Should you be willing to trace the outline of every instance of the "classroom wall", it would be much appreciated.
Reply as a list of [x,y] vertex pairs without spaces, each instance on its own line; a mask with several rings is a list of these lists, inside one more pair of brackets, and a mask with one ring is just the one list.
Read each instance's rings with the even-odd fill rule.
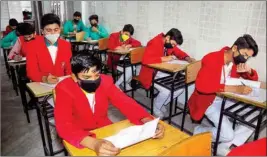
[[88,23],[88,16],[93,13],[100,15],[100,23],[104,24],[108,28],[110,32],[119,31],[121,30],[124,24],[129,23],[133,24],[135,31],[134,37],[138,39],[145,45],[148,41],[159,33],[168,31],[170,28],[175,27],[182,31],[184,42],[181,47],[192,56],[198,59],[200,59],[209,52],[218,50],[227,45],[231,46],[236,39],[245,33],[251,34],[255,39],[259,46],[259,53],[257,57],[248,61],[248,64],[259,72],[260,80],[265,81],[266,79],[266,1],[206,1],[84,1],[86,6],[86,11],[82,14],[87,18],[83,18],[85,23]]

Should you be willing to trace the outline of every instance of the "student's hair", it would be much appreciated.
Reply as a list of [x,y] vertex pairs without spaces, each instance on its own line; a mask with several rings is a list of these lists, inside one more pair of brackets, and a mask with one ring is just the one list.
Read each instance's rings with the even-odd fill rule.
[[95,66],[96,66],[96,69],[99,70],[101,69],[101,61],[95,57],[87,53],[76,53],[78,54],[74,54],[71,59],[71,65],[72,73],[76,75],[77,77],[77,74],[81,72],[85,72],[89,71],[89,69]]
[[81,17],[81,12],[75,11],[77,12],[74,12],[73,16],[80,17]]
[[94,14],[95,15],[91,15],[89,18],[89,21],[93,20],[93,19],[97,21],[98,23],[98,15]]
[[29,23],[19,23],[17,27],[17,31],[18,31],[20,35],[30,35],[34,33],[35,31],[35,29],[33,25]]
[[61,24],[60,19],[57,15],[52,13],[48,13],[48,14],[43,15],[41,19],[41,28],[43,29],[46,25],[53,24],[58,24],[60,26]]
[[238,50],[243,49],[252,49],[253,51],[253,55],[251,56],[255,57],[258,53],[258,46],[256,42],[252,37],[252,36],[248,34],[244,34],[244,35],[240,37],[234,42],[233,46],[236,45]]
[[171,40],[175,40],[178,45],[182,45],[183,41],[183,37],[181,33],[181,31],[177,30],[179,29],[173,28],[172,29],[168,31],[165,35],[165,37],[169,35]]
[[125,32],[129,32],[132,36],[134,33],[134,27],[130,24],[126,24],[125,26],[124,24],[123,31]]
[[17,26],[18,25],[18,21],[15,19],[13,18],[9,20],[9,26]]

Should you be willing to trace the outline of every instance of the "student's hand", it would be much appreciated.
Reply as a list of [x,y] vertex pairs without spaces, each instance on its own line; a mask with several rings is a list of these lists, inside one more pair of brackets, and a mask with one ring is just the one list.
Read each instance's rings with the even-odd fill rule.
[[52,84],[56,84],[59,80],[57,79],[59,78],[53,75],[49,74],[47,77],[47,83]]
[[165,57],[161,57],[162,62],[166,62],[174,60],[173,59],[173,57],[171,56],[163,56]]
[[197,60],[195,59],[190,57],[186,57],[185,60],[190,63],[195,62]]
[[100,31],[96,28],[98,27],[92,27],[92,31],[96,32]]
[[21,61],[22,60],[22,56],[20,55],[15,55],[14,58],[15,61]]
[[97,140],[94,146],[94,150],[98,156],[114,156],[120,153],[120,149],[115,147],[112,143],[106,140],[101,139],[97,139]]
[[246,95],[252,92],[252,88],[247,86],[239,85],[241,86],[237,86],[236,89],[236,93]]
[[127,49],[129,49],[133,46],[129,44],[124,47]]
[[91,41],[92,40],[89,36],[89,38],[87,38],[87,41]]
[[237,71],[238,73],[249,72],[247,73],[251,74],[251,70],[252,71],[250,67],[245,63],[241,63],[237,65]]
[[162,124],[158,123],[155,135],[152,137],[155,139],[160,139],[164,137],[165,128],[164,127]]

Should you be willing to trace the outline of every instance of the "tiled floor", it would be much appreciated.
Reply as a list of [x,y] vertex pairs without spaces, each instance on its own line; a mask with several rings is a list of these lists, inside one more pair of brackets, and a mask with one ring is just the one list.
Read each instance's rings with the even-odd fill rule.
[[[31,123],[27,123],[25,114],[23,112],[20,96],[17,96],[12,88],[11,80],[7,77],[4,64],[2,59],[1,66],[1,155],[16,156],[16,155],[27,156],[43,156],[44,154],[41,141],[37,118],[35,109],[30,111],[30,115]],[[125,119],[125,117],[115,108],[111,106],[109,110],[109,116],[112,121],[115,122]],[[150,99],[144,97],[145,93],[143,91],[139,91],[135,94],[135,98],[140,101],[144,104],[150,104]],[[192,132],[195,125],[190,120],[189,116],[186,117],[185,128]],[[172,119],[174,122],[180,124],[181,116],[178,116]],[[266,135],[266,129],[261,132],[261,137]],[[203,123],[208,124],[205,120]]]

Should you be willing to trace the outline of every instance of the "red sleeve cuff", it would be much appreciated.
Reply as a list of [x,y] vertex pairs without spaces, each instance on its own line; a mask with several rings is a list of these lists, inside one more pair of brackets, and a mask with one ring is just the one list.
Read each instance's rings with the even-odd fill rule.
[[84,134],[80,135],[77,139],[70,142],[70,143],[76,147],[81,149],[84,148],[86,148],[80,144],[83,139],[87,136],[92,136],[90,137],[96,138],[96,135],[94,133],[90,132],[85,132]]

